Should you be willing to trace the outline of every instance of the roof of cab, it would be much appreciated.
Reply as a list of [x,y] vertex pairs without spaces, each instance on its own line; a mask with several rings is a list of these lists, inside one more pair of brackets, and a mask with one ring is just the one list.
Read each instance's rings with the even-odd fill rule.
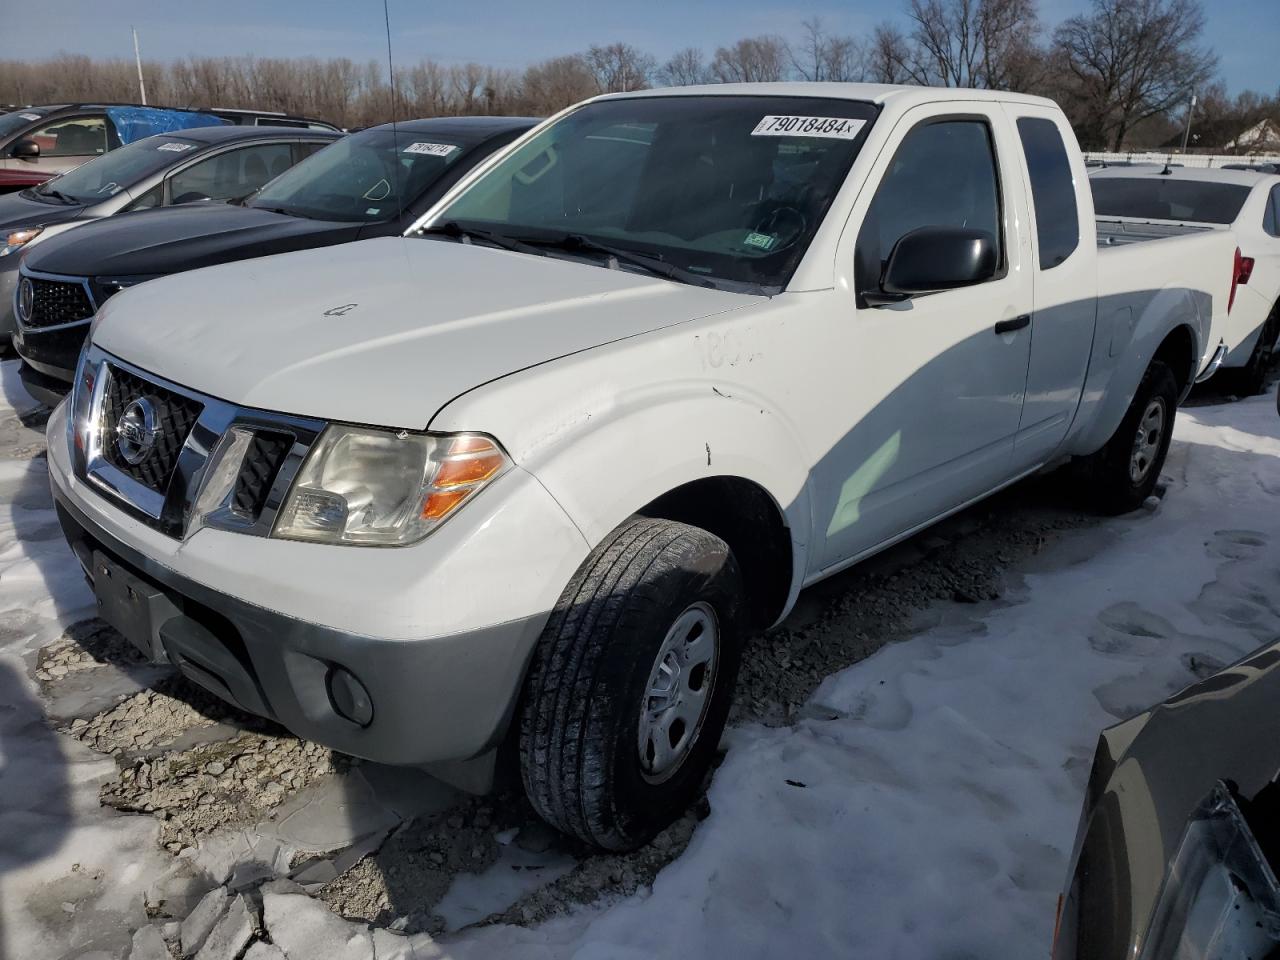
[[761,82],[699,85],[679,87],[659,88],[605,95],[595,99],[614,99],[636,97],[677,96],[753,96],[804,97],[852,100],[905,107],[944,101],[989,101],[1026,104],[1058,109],[1056,102],[1046,98],[1009,92],[980,89],[858,83],[812,82]]
[[451,132],[473,136],[485,137],[510,131],[529,129],[541,122],[540,118],[500,116],[457,116],[416,119],[383,124],[367,129],[392,130],[393,126],[399,131],[446,134]]

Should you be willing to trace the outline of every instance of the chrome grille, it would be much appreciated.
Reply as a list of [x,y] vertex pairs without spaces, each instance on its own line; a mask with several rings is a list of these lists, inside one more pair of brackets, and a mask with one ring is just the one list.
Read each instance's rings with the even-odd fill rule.
[[[116,468],[158,493],[164,494],[176,467],[179,454],[202,410],[202,405],[193,399],[174,393],[120,368],[112,366],[104,396],[103,417],[103,456]],[[143,398],[149,399],[157,412],[157,433],[155,443],[149,455],[139,463],[131,464],[122,455],[114,440],[119,420],[130,403]]]
[[325,426],[322,421],[240,407],[162,379],[120,360],[90,343],[83,355],[71,399],[69,438],[75,473],[143,522],[166,535],[183,539],[204,525],[256,536],[269,536],[282,501],[307,452]]
[[232,510],[249,520],[258,520],[276,477],[294,443],[293,435],[264,431],[260,431],[254,434],[237,475],[232,496]]
[[88,320],[94,315],[95,308],[86,288],[82,282],[67,280],[54,280],[31,277],[32,295],[30,315],[23,318],[25,325],[34,328],[46,327]]

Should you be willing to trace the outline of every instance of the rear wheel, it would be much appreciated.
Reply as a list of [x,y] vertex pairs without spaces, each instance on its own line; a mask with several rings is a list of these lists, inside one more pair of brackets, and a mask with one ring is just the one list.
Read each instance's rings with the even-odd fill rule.
[[667,520],[632,517],[595,550],[565,590],[544,631],[534,655],[520,712],[519,755],[524,788],[538,814],[559,830],[607,850],[626,850],[641,845],[689,806],[701,789],[726,721],[740,659],[742,583],[734,557],[724,541],[699,528]]
[[1104,447],[1083,462],[1092,499],[1101,511],[1111,514],[1119,514],[1138,508],[1154,490],[1169,447],[1178,398],[1178,385],[1169,367],[1157,360],[1150,364],[1120,425]]
[[1280,305],[1276,306],[1264,324],[1246,366],[1237,370],[1231,371],[1230,384],[1237,392],[1244,396],[1252,396],[1261,393],[1274,356],[1274,346],[1280,327]]

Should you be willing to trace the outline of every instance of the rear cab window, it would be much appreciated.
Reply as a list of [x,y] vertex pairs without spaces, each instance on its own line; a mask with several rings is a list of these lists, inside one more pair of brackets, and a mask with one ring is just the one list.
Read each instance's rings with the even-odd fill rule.
[[1020,117],[1016,123],[1029,173],[1035,214],[1040,268],[1045,271],[1059,265],[1069,258],[1079,244],[1079,219],[1074,181],[1066,148],[1057,125],[1047,118]]
[[1249,186],[1153,175],[1142,177],[1094,177],[1090,180],[1096,215],[1138,219],[1230,224],[1236,220],[1251,190]]

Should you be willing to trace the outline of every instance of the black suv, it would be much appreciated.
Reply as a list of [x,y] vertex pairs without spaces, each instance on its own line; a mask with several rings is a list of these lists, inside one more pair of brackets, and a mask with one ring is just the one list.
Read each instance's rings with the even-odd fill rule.
[[403,233],[470,169],[538,123],[531,118],[465,117],[409,121],[370,128],[345,138],[303,162],[240,203],[211,205],[203,204],[103,220],[37,246],[22,257],[16,347],[24,362],[21,373],[29,392],[46,403],[54,403],[68,390],[83,340],[99,304],[122,288],[160,276],[222,263]]

